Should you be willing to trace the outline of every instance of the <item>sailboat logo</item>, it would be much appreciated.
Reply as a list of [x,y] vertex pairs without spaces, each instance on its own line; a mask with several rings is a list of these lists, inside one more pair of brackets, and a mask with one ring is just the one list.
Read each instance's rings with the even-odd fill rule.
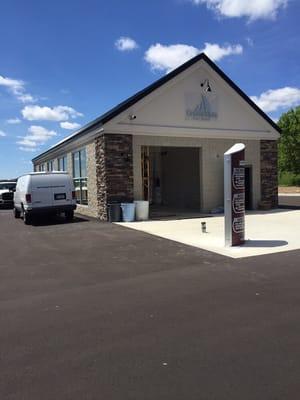
[[217,118],[216,103],[216,99],[215,94],[214,96],[201,93],[199,99],[199,93],[197,96],[193,95],[186,96],[186,101],[187,105],[186,112],[186,119],[199,120],[209,120]]

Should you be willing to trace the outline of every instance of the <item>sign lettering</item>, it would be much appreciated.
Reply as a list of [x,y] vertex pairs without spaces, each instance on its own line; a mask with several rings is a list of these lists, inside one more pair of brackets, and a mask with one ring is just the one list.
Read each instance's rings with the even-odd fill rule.
[[185,116],[186,120],[210,120],[217,119],[218,115],[217,110],[217,99],[216,94],[212,93],[189,93],[185,95],[186,109]]

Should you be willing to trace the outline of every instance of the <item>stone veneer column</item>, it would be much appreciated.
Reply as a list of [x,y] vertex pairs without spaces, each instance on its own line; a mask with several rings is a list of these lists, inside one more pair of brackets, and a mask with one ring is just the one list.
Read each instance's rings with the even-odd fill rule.
[[111,202],[129,202],[133,201],[133,167],[132,144],[132,135],[114,134],[104,134],[95,140],[96,150],[97,197],[98,199],[99,217],[102,220],[107,220],[107,205]]
[[261,208],[266,209],[276,208],[278,205],[278,154],[277,141],[271,140],[262,140],[260,141],[261,179],[261,203],[260,201]]

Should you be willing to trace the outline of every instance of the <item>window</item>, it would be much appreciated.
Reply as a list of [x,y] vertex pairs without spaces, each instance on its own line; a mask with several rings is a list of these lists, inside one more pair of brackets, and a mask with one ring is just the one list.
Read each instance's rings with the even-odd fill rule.
[[52,160],[50,161],[48,161],[47,164],[47,171],[50,172],[54,170],[54,161]]
[[63,157],[57,159],[58,167],[58,171],[67,171],[67,156],[63,156]]
[[38,170],[41,172],[45,171],[45,164],[40,164]]
[[73,166],[73,174],[76,197],[77,203],[87,205],[88,203],[87,180],[86,154],[86,150],[82,149],[72,154]]
[[4,190],[15,191],[16,187],[16,183],[14,182],[7,182],[1,183],[0,181],[0,190]]

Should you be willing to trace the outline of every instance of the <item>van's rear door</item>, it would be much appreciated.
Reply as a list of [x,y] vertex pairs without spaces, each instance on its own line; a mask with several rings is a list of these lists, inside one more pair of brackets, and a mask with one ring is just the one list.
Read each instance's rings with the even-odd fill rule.
[[72,184],[70,176],[67,174],[50,174],[43,174],[31,175],[31,184],[32,206],[36,208],[41,207],[49,207],[67,205],[72,204]]
[[32,207],[36,208],[47,207],[52,207],[53,205],[52,195],[52,191],[51,187],[52,183],[47,174],[43,174],[30,175],[30,189],[32,201]]
[[72,204],[72,193],[71,178],[66,174],[56,174],[55,177],[55,185],[53,185],[52,190],[53,205],[55,206],[68,205]]

